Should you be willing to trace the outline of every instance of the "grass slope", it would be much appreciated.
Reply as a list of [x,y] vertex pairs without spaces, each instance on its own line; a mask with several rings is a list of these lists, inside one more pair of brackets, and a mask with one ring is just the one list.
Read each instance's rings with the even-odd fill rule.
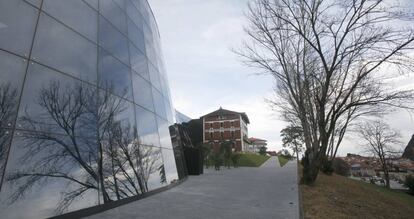
[[242,154],[240,155],[239,166],[242,167],[258,167],[260,166],[271,157],[267,156],[264,156],[256,154]]
[[290,160],[285,157],[286,156],[281,155],[278,155],[278,160],[281,167],[282,167]]
[[394,218],[414,218],[414,197],[402,192],[389,190],[379,186],[353,180],[342,176],[336,175],[328,176],[320,173],[314,186],[300,185],[303,198],[304,214],[305,218]]

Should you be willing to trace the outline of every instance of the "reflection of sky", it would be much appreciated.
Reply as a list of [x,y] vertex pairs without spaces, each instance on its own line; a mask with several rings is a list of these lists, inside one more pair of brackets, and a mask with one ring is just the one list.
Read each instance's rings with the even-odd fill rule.
[[[81,1],[45,0],[43,5],[45,12],[41,12],[37,33],[33,47],[32,57],[35,64],[30,62],[21,102],[20,117],[27,108],[30,116],[36,119],[50,118],[44,110],[40,108],[37,102],[40,89],[48,86],[50,81],[55,80],[61,82],[62,90],[67,90],[75,83],[73,77],[95,83],[97,79],[97,38],[97,13]],[[8,197],[15,190],[18,183],[5,182],[0,197],[0,206],[1,218],[41,218],[53,216],[56,207],[64,191],[70,191],[78,186],[66,180],[53,178],[46,183],[34,186],[25,194],[23,198],[11,205],[7,205]],[[0,48],[12,51],[24,56],[28,54],[28,49],[33,36],[37,10],[22,1],[0,1]],[[145,78],[149,80],[148,62],[144,55],[138,52],[132,60],[128,60],[128,44],[124,35],[118,33],[116,29],[126,33],[126,21],[115,4],[120,4],[121,0],[116,2],[106,1],[109,5],[103,5],[105,19],[101,17],[100,32],[101,46],[103,46],[116,57],[126,64],[133,60],[133,68]],[[22,87],[23,78],[27,61],[4,52],[0,51],[0,66],[1,80],[16,83],[16,87]],[[28,160],[21,160],[27,149],[19,147],[20,142],[16,136],[11,150],[6,175],[18,169],[23,170],[33,168],[34,164],[50,153],[55,153],[48,150],[35,154]],[[140,131],[147,144],[160,146],[158,130],[155,114],[148,111],[139,119]],[[133,40],[137,43],[148,43],[152,58],[158,58],[161,54],[155,54],[154,49],[158,51],[158,39],[151,39],[156,33],[153,19],[144,18],[152,23],[145,27],[146,39]],[[69,208],[69,212],[98,204],[98,195],[96,190],[90,190],[79,199],[74,201]],[[158,168],[162,163],[162,154],[158,153],[148,159],[158,159],[148,179],[148,185],[151,190],[162,186],[160,182],[161,178]],[[61,168],[80,179],[87,175],[85,171],[76,164],[60,160],[55,168]],[[150,84],[142,101],[153,111],[152,90]],[[132,102],[120,117],[129,120],[134,119]],[[155,85],[165,93],[166,84],[153,74],[152,80]],[[126,83],[127,77],[119,78],[107,77],[116,81],[120,88]],[[158,105],[162,106],[158,113],[165,117],[163,102],[159,101]],[[62,74],[36,63],[44,64],[54,68],[64,73]],[[134,29],[131,36],[142,36],[142,32]],[[84,156],[88,156],[91,148],[83,148]],[[169,139],[169,135],[164,133],[162,137],[165,142]],[[113,68],[113,74],[119,74],[119,68]],[[160,60],[149,60],[155,64],[163,63]],[[142,11],[149,15],[146,7],[141,7]],[[145,45],[135,45],[144,50]],[[54,128],[54,132],[61,133],[61,130]],[[157,93],[160,100],[164,98],[161,94]],[[136,96],[143,95],[139,92],[134,92]],[[88,1],[92,5],[98,1]],[[96,169],[96,164],[91,164],[92,168]],[[31,1],[39,5],[40,1]],[[172,176],[170,169],[165,169]],[[128,12],[138,13],[134,10]],[[78,131],[84,133],[85,129]],[[158,73],[155,68],[153,73]],[[26,181],[21,179],[20,183]],[[110,23],[115,24],[115,28]]]
[[173,151],[168,149],[163,149],[162,151],[164,160],[164,164],[167,180],[168,183],[171,183],[171,181],[176,180],[178,180],[178,175],[177,171],[176,164]]
[[[6,218],[44,218],[54,216],[55,210],[59,202],[63,192],[78,188],[78,186],[71,183],[67,180],[58,179],[54,178],[47,181],[47,183],[40,183],[28,190],[23,197],[13,204],[8,205],[8,198],[15,190],[20,183],[25,182],[24,178],[20,180],[18,184],[14,182],[11,184],[5,181],[0,196],[0,212],[2,212],[2,216],[6,215]],[[25,162],[20,159],[26,152],[26,149],[21,147],[22,142],[15,136],[10,152],[9,159],[6,171],[6,176],[13,171],[35,168],[32,165],[47,154],[44,153],[38,154]],[[68,209],[68,211],[72,211],[91,206],[96,205],[98,195],[96,190],[89,190],[73,202]],[[71,173],[67,174],[78,178],[83,178],[78,176],[85,175],[85,172],[77,167],[72,167]]]

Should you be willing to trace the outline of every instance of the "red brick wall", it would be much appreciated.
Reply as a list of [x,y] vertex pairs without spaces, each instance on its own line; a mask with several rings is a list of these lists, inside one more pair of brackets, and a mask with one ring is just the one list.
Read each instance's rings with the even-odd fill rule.
[[230,140],[231,138],[231,136],[230,131],[224,131],[224,139],[226,139]]
[[240,139],[241,137],[241,132],[242,131],[239,130],[235,131],[235,137],[236,139]]
[[241,145],[241,141],[236,141],[235,150],[236,151],[241,151],[242,149]]
[[213,124],[213,128],[216,129],[220,128],[220,123],[218,122],[214,122]]
[[234,126],[236,127],[240,127],[240,120],[238,120],[234,122]]

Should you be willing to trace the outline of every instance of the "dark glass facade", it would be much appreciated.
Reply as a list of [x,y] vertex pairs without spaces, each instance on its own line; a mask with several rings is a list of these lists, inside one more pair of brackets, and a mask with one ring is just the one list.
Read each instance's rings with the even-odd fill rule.
[[158,29],[147,0],[0,0],[0,206],[1,218],[46,218],[136,196],[167,185],[177,180],[178,175],[168,127],[175,122],[167,79],[161,53]]

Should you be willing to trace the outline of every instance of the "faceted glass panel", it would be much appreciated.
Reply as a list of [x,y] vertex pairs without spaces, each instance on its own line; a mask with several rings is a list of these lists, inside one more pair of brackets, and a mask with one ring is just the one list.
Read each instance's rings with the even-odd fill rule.
[[112,0],[123,10],[125,10],[125,3],[126,5],[125,1],[130,1],[128,0]]
[[150,78],[152,85],[156,88],[161,91],[162,89],[161,90],[161,85],[158,71],[157,70],[152,64],[149,64],[149,70]]
[[173,150],[167,149],[162,149],[162,151],[164,162],[164,166],[167,179],[167,181],[169,184],[174,182],[178,180],[178,176],[176,163]]
[[126,15],[124,11],[120,8],[118,4],[117,4],[112,0],[100,0],[100,11],[103,16],[120,31],[125,34],[127,33],[126,19]]
[[162,153],[160,148],[156,147],[152,147],[142,146],[143,148],[141,155],[141,164],[143,168],[144,183],[148,191],[154,190],[161,187],[167,183],[166,173],[164,168],[163,161]]
[[136,3],[135,5],[134,1],[127,1],[126,4],[126,9],[127,15],[132,21],[136,26],[136,27],[142,31],[142,27],[144,20],[142,16],[137,8]]
[[97,112],[95,111],[96,103],[96,89],[77,80],[37,64],[31,63],[28,70],[26,81],[31,81],[25,84],[20,105],[17,128],[27,130],[49,133],[63,134],[70,136],[78,135],[88,137],[92,137],[96,136],[95,131]]
[[146,110],[136,105],[135,109],[137,122],[138,135],[140,140],[142,144],[153,146],[159,146],[160,142],[158,133],[158,129],[155,115],[149,111]]
[[96,10],[98,10],[98,1],[100,0],[82,0]]
[[23,59],[11,54],[4,52],[0,50],[0,74],[1,78],[0,83],[0,129],[7,128],[13,128],[15,119],[16,119],[20,93],[22,88],[23,81],[25,73],[25,69],[27,64],[27,60]]
[[89,141],[88,139],[78,138],[74,141],[68,136],[62,136],[51,134],[42,134],[31,132],[18,132],[15,136],[11,147],[2,189],[0,196],[0,209],[3,218],[13,219],[46,218],[58,215],[67,212],[93,206],[98,204],[99,176],[96,169],[97,153],[97,147],[95,141]]
[[[16,119],[20,93],[24,77],[27,60],[18,57],[0,50],[0,74],[1,78],[0,83],[0,183],[1,183],[11,139],[11,133]],[[0,187],[1,190],[1,184]]]
[[3,127],[0,127],[0,190],[1,192],[2,182],[4,180],[2,180],[5,168],[7,158],[10,146],[10,144],[12,137],[11,135],[12,131],[11,129],[7,129]]
[[20,0],[7,0],[5,1],[0,1],[0,48],[6,50],[19,54],[23,56],[28,57],[34,33],[38,12],[35,8]]
[[173,108],[168,100],[164,99],[164,101],[166,112],[167,120],[170,124],[174,124],[176,119],[175,120],[176,116],[175,118],[175,112],[174,108]]
[[99,86],[105,89],[108,89],[118,96],[132,100],[132,90],[131,75],[130,68],[113,57],[108,53],[101,49],[100,48],[99,55],[99,75],[98,73]]
[[141,51],[145,51],[145,44],[144,35],[142,31],[143,30],[138,29],[136,25],[129,19],[128,20],[128,37],[133,44]]
[[158,130],[160,138],[161,147],[172,149],[172,145],[171,138],[169,131],[169,123],[163,119],[162,119],[158,117],[157,116]]
[[140,105],[154,112],[154,106],[150,83],[137,74],[133,73],[132,75],[133,81],[134,99],[136,104]]
[[42,13],[40,19],[37,34],[35,40],[32,57],[35,60],[78,78],[92,83],[96,83],[97,73],[97,68],[96,64],[97,60],[97,46],[83,37],[62,25],[48,16]]
[[123,35],[102,17],[100,17],[99,22],[99,44],[109,52],[124,63],[128,65],[129,65],[128,43],[127,38]]
[[91,8],[81,0],[70,0],[72,1],[64,0],[44,0],[43,4],[42,9],[43,10],[52,16],[75,30],[92,41],[97,42],[97,24],[98,16],[96,11]]
[[156,114],[160,116],[162,118],[167,119],[166,114],[166,108],[164,104],[164,99],[160,92],[157,90],[153,88],[152,89],[154,101],[154,105]]
[[131,67],[135,72],[139,74],[144,78],[149,81],[150,79],[148,67],[148,63],[147,59],[144,54],[140,51],[134,46],[130,42],[129,46],[130,52],[131,58],[130,56],[131,63]]

